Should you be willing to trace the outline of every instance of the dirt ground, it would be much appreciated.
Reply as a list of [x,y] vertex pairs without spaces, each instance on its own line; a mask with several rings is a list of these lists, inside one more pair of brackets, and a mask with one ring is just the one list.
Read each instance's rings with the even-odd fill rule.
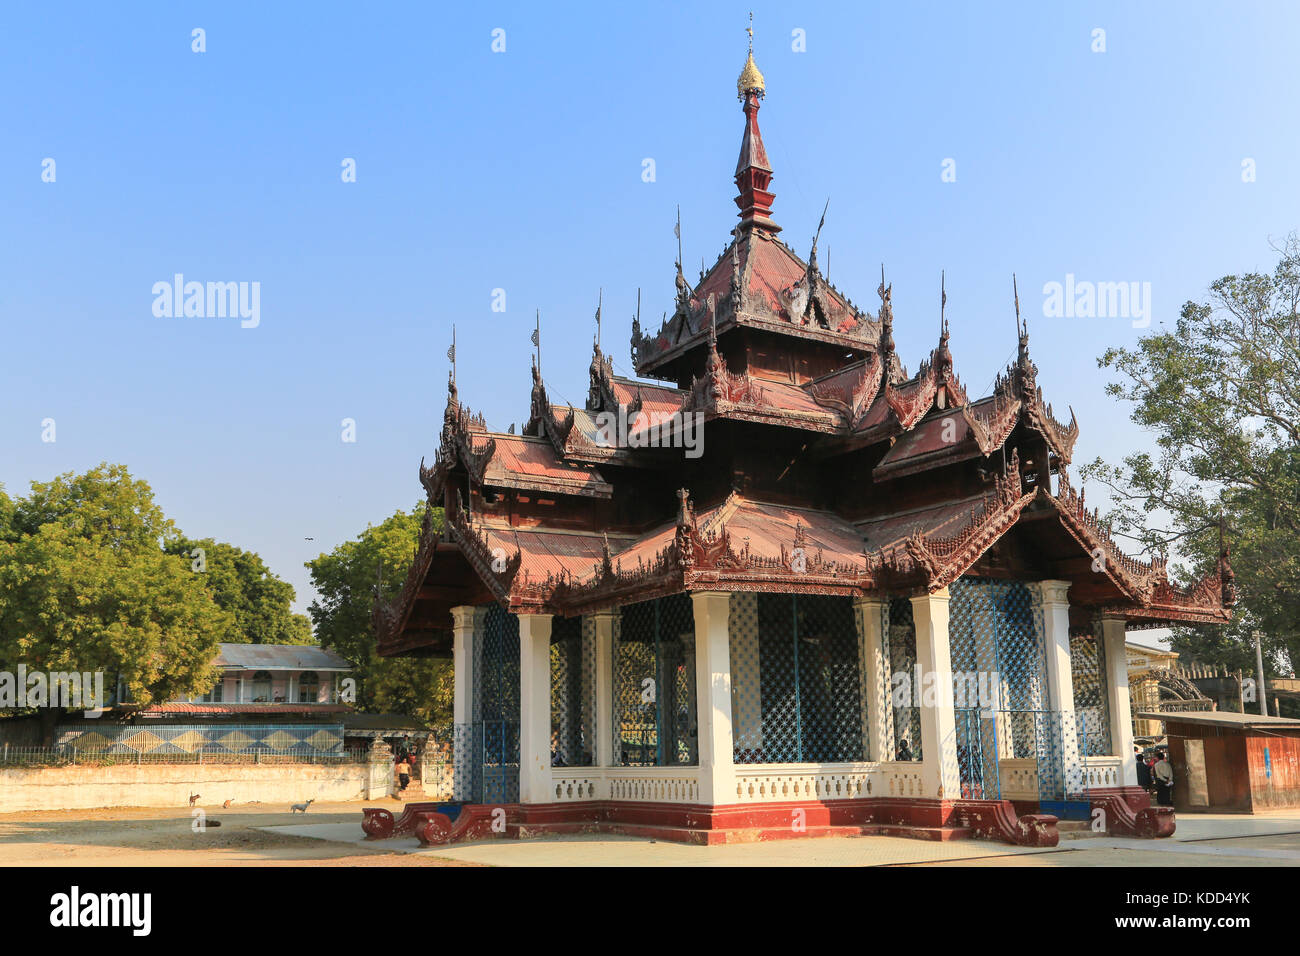
[[401,802],[392,800],[313,804],[307,814],[291,813],[287,805],[242,804],[230,808],[202,807],[209,825],[196,833],[190,809],[120,808],[46,811],[0,814],[0,866],[398,866],[455,866],[478,865],[429,855],[386,852],[381,841],[373,849],[259,831],[252,828],[300,823],[356,823],[359,834],[363,806],[386,806],[400,813]]

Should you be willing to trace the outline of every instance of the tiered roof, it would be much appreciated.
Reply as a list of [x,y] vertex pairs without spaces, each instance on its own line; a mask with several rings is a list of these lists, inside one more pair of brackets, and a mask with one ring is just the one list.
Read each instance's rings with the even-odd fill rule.
[[[1216,571],[1187,591],[1170,583],[1163,561],[1143,562],[1125,555],[1071,487],[1067,470],[1079,431],[1073,413],[1064,425],[1044,400],[1017,304],[1018,354],[987,396],[971,400],[957,376],[942,308],[938,344],[910,376],[894,351],[891,291],[882,274],[877,315],[864,313],[820,274],[815,237],[806,262],[776,236],[770,166],[756,116],[766,87],[751,55],[737,85],[746,120],[736,177],[740,220],[719,260],[691,288],[677,265],[674,312],[652,336],[633,323],[632,357],[639,379],[618,376],[596,340],[584,408],[552,404],[535,361],[528,421],[520,434],[495,432],[460,403],[453,375],[435,464],[419,469],[431,505],[446,509],[440,536],[427,521],[405,585],[395,601],[374,608],[381,653],[444,653],[450,648],[450,608],[494,599],[512,611],[574,615],[676,592],[708,589],[876,596],[939,589],[964,574],[1071,581],[1072,626],[1085,627],[1098,612],[1126,616],[1133,627],[1227,620],[1234,588],[1225,544]],[[693,432],[707,439],[697,455],[683,453]],[[610,419],[626,421],[626,434],[611,435]]]

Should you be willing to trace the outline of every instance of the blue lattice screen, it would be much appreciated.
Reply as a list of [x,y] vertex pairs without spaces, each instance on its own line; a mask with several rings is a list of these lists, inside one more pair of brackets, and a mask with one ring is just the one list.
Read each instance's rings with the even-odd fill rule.
[[859,645],[851,599],[803,595],[761,594],[734,596],[730,617],[733,690],[733,722],[734,760],[743,763],[847,762],[863,760],[863,734]]
[[[456,773],[468,775],[468,800],[481,803],[515,802],[518,798],[520,688],[520,650],[518,617],[493,604],[487,607],[474,642],[472,723],[466,728],[456,728],[459,740]],[[462,753],[468,756],[468,767],[458,756]]]
[[685,593],[624,606],[615,619],[613,654],[613,730],[616,763],[627,766],[695,765],[698,761],[698,729],[696,713],[694,613],[690,598]]
[[1093,633],[1070,635],[1070,658],[1074,704],[1079,730],[1079,746],[1083,756],[1113,755],[1103,641],[1099,621]]
[[1061,801],[1082,779],[1075,717],[1051,708],[1048,696],[1042,611],[1031,588],[1022,582],[963,578],[950,586],[950,653],[955,686],[967,688],[967,700],[959,701],[954,713],[957,735],[957,758],[964,794],[993,798],[1001,796],[999,760],[1034,760],[1040,801]]
[[586,618],[567,618],[557,617],[553,619],[550,651],[551,681],[551,745],[552,765],[559,767],[589,766],[595,763],[596,737],[594,720],[596,655],[594,619]]

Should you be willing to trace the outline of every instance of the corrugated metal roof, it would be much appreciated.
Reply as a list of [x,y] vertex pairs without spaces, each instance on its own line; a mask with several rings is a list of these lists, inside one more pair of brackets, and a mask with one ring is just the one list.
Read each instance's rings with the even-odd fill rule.
[[1273,716],[1225,711],[1203,711],[1199,712],[1140,712],[1134,716],[1142,719],[1159,720],[1168,722],[1230,727],[1247,730],[1257,727],[1273,730],[1300,730],[1300,720]]
[[218,656],[215,662],[217,666],[231,669],[282,670],[350,671],[353,667],[346,659],[331,651],[312,645],[277,645],[220,643]]

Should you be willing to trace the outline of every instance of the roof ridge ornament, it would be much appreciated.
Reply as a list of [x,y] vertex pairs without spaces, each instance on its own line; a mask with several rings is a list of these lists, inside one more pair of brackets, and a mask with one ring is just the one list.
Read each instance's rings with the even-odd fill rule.
[[752,12],[751,24],[747,31],[749,35],[749,51],[747,61],[737,82],[737,90],[746,118],[746,124],[734,178],[740,194],[734,199],[740,210],[741,226],[746,229],[756,226],[771,233],[779,232],[780,228],[771,218],[771,204],[775,197],[768,189],[772,178],[772,171],[763,142],[757,119],[760,102],[765,96],[765,80],[753,61],[752,42]]
[[680,205],[678,205],[674,233],[677,239],[678,249],[677,258],[675,262],[676,276],[675,274],[676,299],[679,311],[689,312],[689,303],[692,291],[689,283],[684,276],[682,260]]
[[760,98],[765,97],[765,81],[763,75],[756,65],[753,58],[753,31],[752,27],[753,15],[751,10],[749,16],[749,25],[746,30],[748,37],[748,53],[747,60],[737,82],[738,98],[743,102],[750,93]]
[[880,318],[882,325],[880,344],[880,351],[891,354],[896,350],[892,334],[892,282],[887,288],[885,282],[885,268],[882,261],[881,270],[881,281],[877,291],[881,301]]

